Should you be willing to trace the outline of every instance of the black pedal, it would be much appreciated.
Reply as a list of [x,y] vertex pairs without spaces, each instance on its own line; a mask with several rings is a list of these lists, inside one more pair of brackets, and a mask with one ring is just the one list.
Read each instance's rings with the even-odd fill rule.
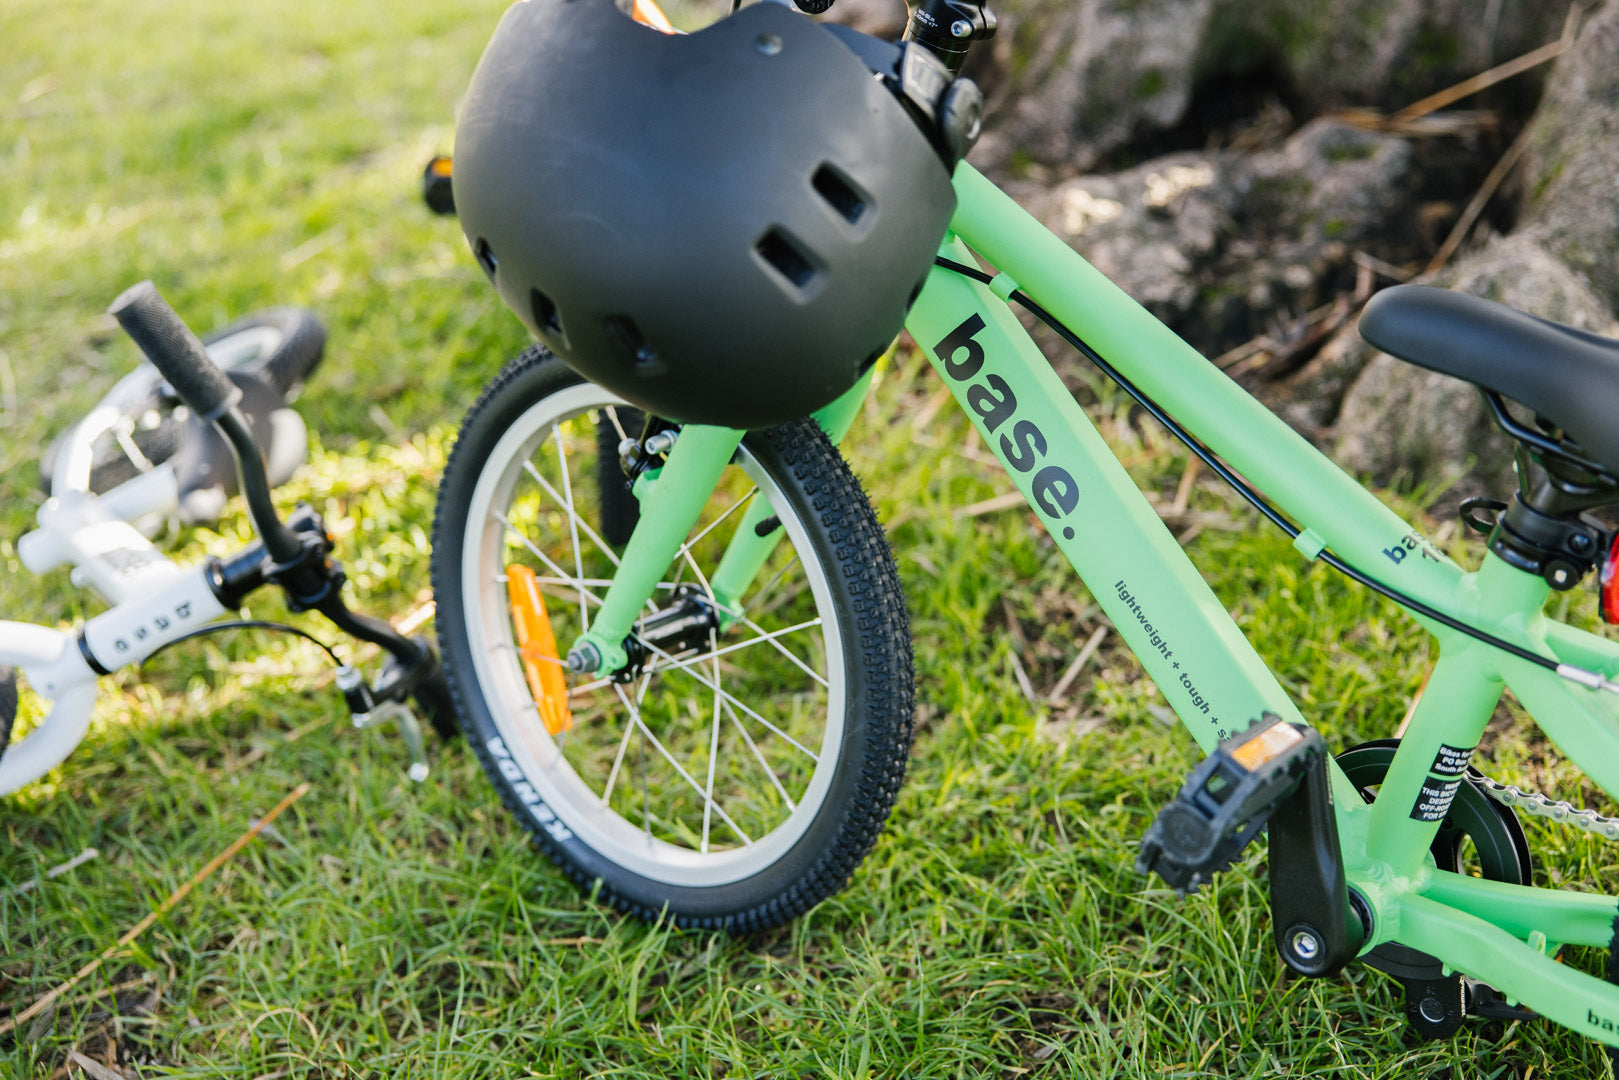
[[423,198],[428,207],[437,215],[455,215],[452,181],[452,159],[447,156],[435,156],[427,164],[423,173]]
[[1269,826],[1271,908],[1275,941],[1284,961],[1297,973],[1313,977],[1333,974],[1358,952],[1367,932],[1366,920],[1351,902],[1338,835],[1328,768],[1330,760],[1324,741],[1313,729],[1284,723],[1267,712],[1247,730],[1223,742],[1193,772],[1175,800],[1161,812],[1143,840],[1136,868],[1157,873],[1183,896],[1228,866],[1263,827]]
[[1271,814],[1296,790],[1311,762],[1327,755],[1324,743],[1315,731],[1283,723],[1278,716],[1266,712],[1252,727],[1221,742],[1191,774],[1174,801],[1164,808],[1144,837],[1136,865],[1139,872],[1153,872],[1183,895],[1194,891],[1216,873],[1227,868],[1270,819]]

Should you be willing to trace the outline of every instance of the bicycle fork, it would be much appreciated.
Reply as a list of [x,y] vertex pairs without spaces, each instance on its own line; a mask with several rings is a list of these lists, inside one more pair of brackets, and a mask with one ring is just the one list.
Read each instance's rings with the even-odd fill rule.
[[[568,652],[565,665],[574,673],[610,677],[630,666],[638,617],[670,568],[682,556],[691,533],[727,465],[733,461],[745,431],[702,425],[682,427],[664,463],[637,478],[633,489],[642,506],[639,519],[601,605],[585,632],[576,638]],[[721,631],[741,617],[740,602],[783,536],[776,510],[764,497],[754,497],[743,510],[705,592]],[[811,416],[835,444],[842,440],[865,398],[871,379],[869,370],[851,389]]]

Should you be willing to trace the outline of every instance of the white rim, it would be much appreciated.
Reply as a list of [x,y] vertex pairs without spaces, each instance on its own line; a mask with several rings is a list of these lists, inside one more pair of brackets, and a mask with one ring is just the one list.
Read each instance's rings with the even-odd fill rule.
[[259,362],[271,356],[281,345],[283,338],[282,331],[276,326],[265,325],[246,327],[206,346],[206,352],[215,365],[223,369],[228,369]]
[[[705,682],[703,710],[713,709],[715,739],[708,761],[715,761],[722,712],[735,725],[780,794],[786,816],[760,835],[749,835],[727,816],[710,768],[705,789],[697,779],[676,768],[635,705],[650,689],[639,682],[615,691],[623,707],[611,721],[622,728],[622,745],[605,785],[610,792],[632,741],[669,774],[682,777],[703,801],[703,842],[689,847],[652,835],[650,821],[632,822],[612,808],[565,757],[564,744],[550,736],[540,722],[512,643],[503,558],[507,526],[502,519],[532,458],[557,431],[561,422],[622,401],[592,384],[581,384],[547,396],[529,409],[502,435],[489,457],[471,496],[460,568],[464,613],[477,682],[494,724],[511,759],[557,819],[587,845],[616,864],[649,879],[682,886],[716,886],[749,877],[775,863],[805,834],[827,796],[842,745],[846,688],[844,645],[834,618],[831,588],[820,565],[798,560],[814,600],[824,661],[825,714],[818,748],[792,745],[814,759],[812,776],[794,798],[782,787],[745,728],[761,741],[783,736],[745,704],[719,692],[718,657],[712,654],[715,677]],[[762,497],[769,500],[796,552],[809,551],[809,535],[776,486],[744,447],[738,461]],[[710,819],[729,827],[717,831],[741,841],[720,849],[711,842]],[[529,805],[540,824],[557,834],[546,810]],[[563,511],[575,538],[589,524]],[[755,625],[744,644],[768,643]],[[586,605],[585,588],[575,575],[579,606]],[[719,652],[738,647],[728,638],[721,642]],[[816,634],[815,628],[800,626],[790,632]],[[590,585],[599,597],[606,585]]]

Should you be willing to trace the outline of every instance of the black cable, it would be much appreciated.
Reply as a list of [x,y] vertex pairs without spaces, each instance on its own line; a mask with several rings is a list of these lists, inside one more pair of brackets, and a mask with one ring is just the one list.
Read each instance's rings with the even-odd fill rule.
[[261,629],[285,632],[298,636],[314,644],[327,654],[335,665],[341,668],[345,665],[333,648],[313,635],[297,627],[287,624],[263,620],[234,620],[212,623],[192,630],[160,646],[145,658],[142,664],[170,647],[201,636],[230,630],[251,629]]
[[[1252,505],[1292,538],[1296,538],[1300,531],[1262,497],[1124,376],[1055,317],[1020,290],[1014,290],[1010,297],[1028,310],[1066,341],[1128,394]],[[984,271],[936,256],[936,264],[988,285],[994,279]]]
[[[1121,388],[1249,503],[1290,537],[1296,539],[1302,532],[1262,495],[1221,461],[1206,447],[1057,318],[1020,290],[1013,290],[1009,296],[1060,336]],[[1383,583],[1345,562],[1329,550],[1323,549],[1316,557],[1362,585],[1424,617],[1520,658],[1555,671],[1561,666],[1558,662],[1457,620]],[[980,269],[941,257],[934,260],[938,266],[987,285],[993,281],[993,276]]]

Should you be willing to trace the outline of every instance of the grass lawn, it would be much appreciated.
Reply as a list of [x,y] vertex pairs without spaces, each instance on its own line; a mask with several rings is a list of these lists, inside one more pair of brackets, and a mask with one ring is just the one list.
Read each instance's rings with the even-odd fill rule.
[[[1213,887],[1184,902],[1131,870],[1136,842],[1197,754],[1111,634],[1060,704],[1030,704],[1014,667],[1043,698],[1099,625],[1100,614],[1026,511],[953,512],[1009,489],[916,357],[900,354],[847,445],[896,547],[917,640],[919,731],[908,779],[887,833],[845,892],[781,931],[744,940],[632,923],[581,896],[531,848],[463,745],[441,747],[427,783],[411,785],[397,739],[350,731],[318,653],[282,638],[213,638],[107,680],[89,739],[61,770],[0,804],[0,1018],[17,1014],[102,952],[296,785],[312,788],[285,816],[47,1014],[0,1039],[0,1077],[64,1076],[74,1053],[143,1077],[1188,1077],[1585,1077],[1604,1074],[1599,1048],[1542,1023],[1481,1025],[1444,1044],[1409,1040],[1392,982],[1360,967],[1324,983],[1289,978],[1270,946],[1262,847]],[[38,505],[38,452],[136,359],[103,310],[125,286],[149,276],[200,332],[272,303],[302,304],[321,313],[330,332],[326,363],[299,405],[317,440],[311,462],[284,494],[313,501],[336,527],[359,607],[398,618],[426,604],[434,489],[460,415],[526,336],[479,274],[453,221],[429,216],[416,187],[426,157],[451,147],[453,108],[503,3],[275,4],[8,0],[0,6],[0,553],[5,617],[67,625],[99,609],[60,574],[33,578],[14,548]],[[1389,607],[1297,555],[1230,496],[1202,481],[1190,491],[1191,553],[1335,748],[1391,733],[1427,667],[1429,642]],[[1185,471],[1185,457],[1105,393],[1097,417],[1144,487],[1169,504]],[[1496,777],[1574,798],[1579,779],[1542,738],[1503,714],[1492,750]],[[1542,881],[1611,882],[1614,855],[1577,835],[1530,827]],[[182,562],[244,544],[247,525],[239,517],[168,541]],[[17,887],[92,847],[100,856],[24,892]],[[1445,524],[1437,533],[1464,562],[1478,556]]]

